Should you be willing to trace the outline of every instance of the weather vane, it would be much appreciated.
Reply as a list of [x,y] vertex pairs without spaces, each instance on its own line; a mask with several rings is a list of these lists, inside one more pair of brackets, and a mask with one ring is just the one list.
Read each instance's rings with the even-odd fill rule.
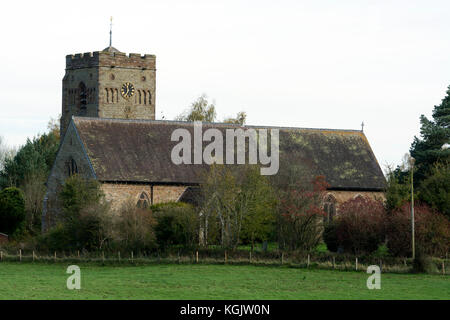
[[361,125],[361,130],[363,133],[364,129],[364,122],[362,122]]
[[109,47],[112,47],[112,22],[113,18],[111,15],[110,20],[110,38]]

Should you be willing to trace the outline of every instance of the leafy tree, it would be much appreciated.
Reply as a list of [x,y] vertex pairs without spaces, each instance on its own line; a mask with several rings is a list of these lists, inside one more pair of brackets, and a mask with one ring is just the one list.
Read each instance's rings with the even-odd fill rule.
[[36,137],[32,140],[28,139],[25,145],[20,148],[14,158],[5,160],[4,168],[0,173],[0,183],[2,187],[13,186],[22,187],[25,183],[26,178],[35,174],[41,174],[47,177],[54,162],[59,145],[59,138],[54,132],[49,132]]
[[211,122],[215,122],[217,114],[216,113],[214,101],[213,103],[209,103],[207,96],[203,94],[195,101],[191,105],[187,111],[177,117],[176,116],[176,120],[185,121],[194,121]]
[[[183,113],[176,117],[175,119],[181,121],[191,121],[214,122],[217,120],[217,114],[214,102],[210,103],[207,96],[203,94],[193,102],[189,108]],[[226,118],[223,122],[227,123],[244,125],[248,114],[242,111],[237,113],[236,118],[231,118],[233,117]]]
[[431,175],[426,178],[422,183],[419,190],[419,198],[424,201],[428,204],[433,208],[450,218],[450,164],[436,164],[432,170]]
[[169,203],[151,207],[154,209],[154,216],[156,220],[155,233],[158,244],[163,248],[165,248],[171,245],[176,244],[182,245],[186,247],[195,247],[198,243],[198,237],[199,221],[198,214],[191,205],[183,203]]
[[14,187],[10,187],[5,189],[0,192],[0,232],[5,233],[11,235],[18,234],[23,228],[24,223],[25,219],[25,202],[23,196],[23,194],[20,189]]
[[446,163],[450,162],[450,148],[442,148],[442,146],[450,141],[450,85],[447,91],[447,94],[440,105],[434,107],[432,115],[433,120],[429,120],[422,114],[420,119],[421,125],[420,135],[421,133],[421,139],[415,137],[410,149],[411,156],[416,159],[417,172],[415,175],[415,184],[420,185],[420,184],[432,170],[434,164],[438,162]]
[[[266,177],[260,175],[258,167],[250,165],[246,166],[231,166],[214,164],[210,166],[208,171],[202,179],[201,189],[202,195],[201,211],[206,223],[205,227],[217,220],[219,221],[221,237],[220,243],[224,247],[235,248],[244,237],[254,241],[258,237],[266,237],[268,224],[271,219],[271,198],[270,185]],[[208,236],[208,229],[204,232]],[[258,214],[263,215],[256,218]]]
[[[15,186],[23,189],[26,205],[26,226],[29,232],[34,233],[38,233],[40,229],[41,216],[42,210],[42,204],[45,193],[45,182],[53,164],[59,145],[59,126],[56,120],[51,119],[48,124],[49,132],[38,136],[31,140],[29,138],[25,145],[21,147],[17,153],[9,149],[6,157],[0,160],[0,188],[10,186]],[[0,147],[0,159],[2,156]]]
[[274,227],[276,220],[275,212],[277,203],[271,184],[267,176],[261,176],[258,166],[249,166],[243,169],[242,180],[239,191],[240,199],[238,203],[238,209],[245,212],[242,223],[241,239],[247,239],[251,244],[251,250],[254,250],[255,241],[266,241],[273,232]]
[[229,117],[224,120],[224,123],[228,123],[235,124],[244,125],[246,121],[247,115],[245,112],[242,111],[237,113],[236,118]]
[[410,201],[411,197],[411,190],[410,175],[408,171],[403,171],[401,167],[397,167],[394,171],[389,168],[387,175],[386,200],[386,207],[389,212],[396,209],[400,208],[406,202]]
[[104,200],[104,194],[98,181],[90,179],[86,179],[77,175],[73,175],[66,180],[59,194],[63,210],[61,220],[69,238],[69,242],[72,248],[84,249],[102,248],[107,240],[111,238],[113,220],[109,214],[109,206]]

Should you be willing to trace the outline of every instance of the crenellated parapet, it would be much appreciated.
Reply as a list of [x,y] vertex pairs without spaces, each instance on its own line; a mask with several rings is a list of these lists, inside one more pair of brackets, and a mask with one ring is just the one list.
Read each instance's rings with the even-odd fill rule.
[[94,52],[80,53],[66,56],[66,69],[77,69],[97,67],[111,67],[139,69],[155,70],[156,55],[146,54],[143,55],[134,53],[127,54],[120,52],[112,52],[96,51]]

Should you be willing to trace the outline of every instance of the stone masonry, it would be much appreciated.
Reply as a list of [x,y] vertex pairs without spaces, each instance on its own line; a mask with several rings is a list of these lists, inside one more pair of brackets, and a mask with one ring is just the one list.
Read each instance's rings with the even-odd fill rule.
[[[147,54],[143,55],[130,53],[129,55],[116,51],[112,52],[105,49],[104,51],[70,55],[66,56],[66,70],[63,82],[61,129],[61,136],[64,136],[72,116],[83,116],[107,118],[134,119],[155,119],[155,102],[156,56]],[[126,83],[131,83],[135,89],[133,96],[126,98],[121,95],[121,88]]]

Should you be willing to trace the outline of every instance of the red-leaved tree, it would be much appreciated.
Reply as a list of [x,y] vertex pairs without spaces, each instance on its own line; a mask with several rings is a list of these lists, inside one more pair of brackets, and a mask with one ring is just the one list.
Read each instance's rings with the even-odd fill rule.
[[[449,251],[450,241],[450,222],[448,218],[442,214],[432,209],[425,204],[415,204],[414,212],[415,218],[415,236],[416,250],[432,256],[444,256]],[[405,203],[404,205],[390,214],[387,219],[386,229],[387,245],[390,253],[396,256],[410,256],[412,251],[411,230],[411,208],[410,203]]]
[[384,241],[384,229],[385,209],[382,201],[373,199],[366,197],[359,196],[347,201],[340,205],[338,215],[334,222],[334,229],[336,233],[336,238],[339,246],[343,248],[345,252],[350,252],[354,254],[370,253],[376,250],[380,244]]
[[327,185],[323,176],[317,176],[309,183],[299,182],[291,185],[280,192],[279,210],[278,219],[279,242],[282,247],[292,250],[310,251],[318,245],[321,239],[321,227],[318,222],[324,217],[325,213],[322,209],[322,201]]

